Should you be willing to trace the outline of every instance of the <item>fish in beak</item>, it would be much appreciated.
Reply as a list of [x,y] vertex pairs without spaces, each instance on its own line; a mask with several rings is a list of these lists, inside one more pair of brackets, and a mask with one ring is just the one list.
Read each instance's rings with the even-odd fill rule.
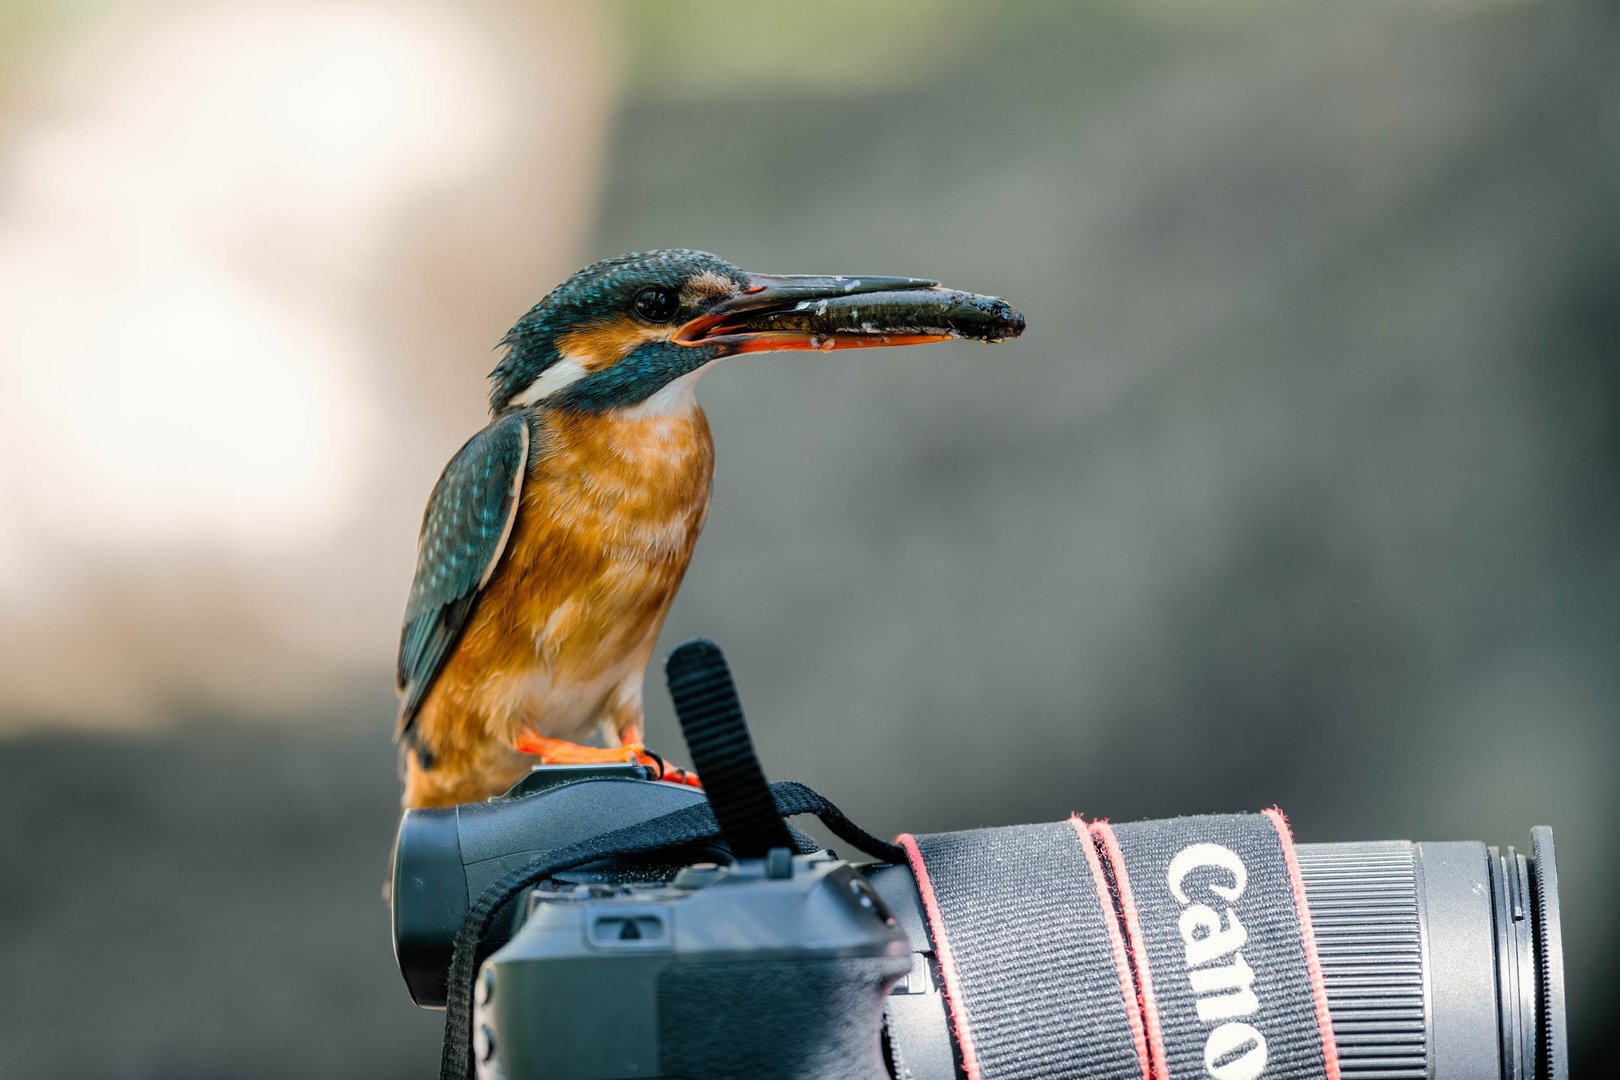
[[796,276],[750,275],[748,288],[681,326],[673,338],[679,344],[715,347],[721,357],[752,352],[791,350],[826,350],[907,345],[963,338],[992,342],[1020,336],[1025,326],[1024,316],[1003,299],[942,288],[936,281],[912,278],[871,276]]

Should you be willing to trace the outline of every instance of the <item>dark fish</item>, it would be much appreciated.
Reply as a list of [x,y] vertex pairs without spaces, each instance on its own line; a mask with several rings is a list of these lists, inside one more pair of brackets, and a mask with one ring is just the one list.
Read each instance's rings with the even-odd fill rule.
[[819,335],[888,337],[913,335],[959,337],[991,342],[1018,337],[1025,327],[1024,315],[1001,298],[939,288],[863,293],[801,301],[789,309],[759,313],[750,320],[751,330],[807,333]]

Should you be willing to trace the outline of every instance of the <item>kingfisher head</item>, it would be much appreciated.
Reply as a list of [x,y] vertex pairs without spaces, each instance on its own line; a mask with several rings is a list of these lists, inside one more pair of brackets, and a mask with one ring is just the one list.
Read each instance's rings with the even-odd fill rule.
[[922,343],[962,337],[996,341],[1022,333],[1024,317],[1003,300],[945,289],[927,279],[865,275],[797,276],[751,274],[706,252],[670,249],[630,254],[598,262],[575,273],[531,309],[501,340],[508,352],[492,373],[491,411],[533,405],[589,412],[646,404],[671,386],[689,389],[697,374],[714,360],[746,352],[874,347]]

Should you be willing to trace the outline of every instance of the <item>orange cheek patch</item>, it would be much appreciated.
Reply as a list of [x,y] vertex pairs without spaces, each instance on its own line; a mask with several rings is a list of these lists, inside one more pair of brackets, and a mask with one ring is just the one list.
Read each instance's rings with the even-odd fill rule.
[[653,327],[638,322],[627,316],[615,316],[606,321],[578,329],[558,338],[558,349],[562,356],[575,360],[588,372],[600,371],[620,361],[640,346],[650,341],[668,339],[674,332],[674,327]]

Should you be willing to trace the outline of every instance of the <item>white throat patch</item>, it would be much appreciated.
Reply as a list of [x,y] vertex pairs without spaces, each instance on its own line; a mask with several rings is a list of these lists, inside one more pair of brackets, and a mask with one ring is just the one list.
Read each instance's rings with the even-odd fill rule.
[[695,391],[698,379],[706,369],[700,368],[672,381],[641,402],[615,410],[619,415],[630,418],[640,418],[684,415],[695,407]]

